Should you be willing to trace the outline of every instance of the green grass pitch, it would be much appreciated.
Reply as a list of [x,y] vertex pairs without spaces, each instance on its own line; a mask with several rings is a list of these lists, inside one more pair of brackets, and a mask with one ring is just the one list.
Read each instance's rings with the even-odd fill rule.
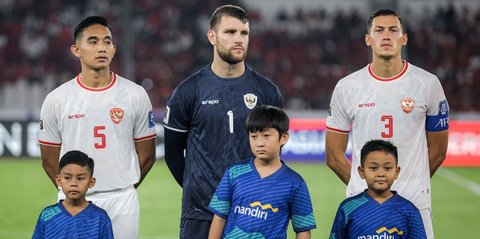
[[[2,159],[0,161],[0,238],[30,238],[40,211],[46,206],[54,203],[56,199],[56,190],[44,172],[39,159]],[[434,177],[432,182],[433,208],[433,220],[436,239],[467,238],[478,238],[475,228],[478,224],[480,216],[480,168],[441,168]],[[163,161],[158,161],[139,189],[141,212],[140,233],[142,239],[157,239],[178,238],[181,190],[172,177]],[[307,182],[313,202],[318,228],[312,231],[312,238],[327,238],[339,203],[344,197],[345,187],[331,170],[323,164],[311,164],[289,163],[291,167],[302,175]],[[294,232],[289,228],[289,238],[294,238]]]

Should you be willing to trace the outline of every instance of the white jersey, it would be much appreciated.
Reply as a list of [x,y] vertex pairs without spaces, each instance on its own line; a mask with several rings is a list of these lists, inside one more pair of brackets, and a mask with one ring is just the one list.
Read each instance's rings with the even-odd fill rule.
[[93,196],[99,193],[124,189],[133,185],[140,180],[140,167],[134,143],[140,141],[155,138],[156,136],[151,103],[147,94],[142,87],[113,73],[113,80],[109,85],[103,88],[90,88],[82,84],[80,80],[80,75],[60,86],[47,95],[41,110],[39,142],[44,145],[61,147],[61,156],[71,150],[79,150],[84,152],[95,161],[94,173],[96,180],[96,185],[88,191],[87,196]]
[[358,166],[360,166],[360,150],[366,142],[373,139],[383,139],[391,142],[397,146],[400,170],[399,177],[392,186],[392,190],[397,190],[399,194],[413,202],[420,209],[431,208],[430,175],[426,131],[439,131],[448,129],[448,105],[441,85],[437,77],[405,61],[405,67],[399,75],[391,78],[380,78],[374,75],[369,65],[360,70],[349,75],[338,82],[333,93],[326,124],[328,130],[343,133],[349,133],[351,125],[353,141],[351,178],[347,187],[347,197],[360,193],[367,188],[365,180],[361,179],[358,172]]

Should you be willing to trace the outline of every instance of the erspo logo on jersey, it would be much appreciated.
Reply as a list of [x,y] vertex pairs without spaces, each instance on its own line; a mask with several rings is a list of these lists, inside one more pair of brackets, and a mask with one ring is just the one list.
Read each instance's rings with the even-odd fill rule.
[[202,105],[208,105],[206,104],[211,105],[218,104],[221,102],[217,99],[213,99],[215,100],[204,100],[202,101]]
[[358,107],[361,108],[368,108],[373,107],[375,106],[375,102],[369,102],[367,103],[362,103],[358,104]]
[[385,227],[383,227],[375,231],[378,234],[372,235],[366,235],[358,236],[357,239],[393,239],[402,238],[399,236],[403,235],[403,231],[397,229],[397,228],[388,229]]
[[278,208],[273,208],[271,204],[267,204],[263,205],[258,201],[249,204],[249,207],[239,206],[235,206],[234,211],[234,213],[251,216],[253,217],[260,218],[266,220],[268,215],[268,210],[269,210],[273,213],[274,213],[278,212]]

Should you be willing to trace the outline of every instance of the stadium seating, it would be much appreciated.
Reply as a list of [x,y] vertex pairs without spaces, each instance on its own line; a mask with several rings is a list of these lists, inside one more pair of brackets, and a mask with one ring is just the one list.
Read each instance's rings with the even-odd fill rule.
[[[40,1],[1,1],[0,6],[0,96],[0,108],[15,108],[38,109],[46,94],[58,85],[74,77],[80,70],[78,60],[73,57],[69,50],[72,40],[72,29],[85,15],[105,15],[110,21],[115,42],[119,49],[111,70],[123,75],[131,71],[131,79],[144,86],[150,94],[154,107],[162,108],[174,87],[182,80],[212,60],[211,47],[206,38],[209,13],[223,2],[219,0],[197,1],[180,0],[176,1],[131,1],[132,6],[124,6],[124,1],[105,0],[71,1],[51,0],[47,5]],[[279,85],[284,95],[287,109],[326,109],[334,86],[340,78],[366,65],[369,60],[369,51],[363,41],[367,16],[354,10],[330,12],[320,8],[298,9],[293,13],[279,11],[273,20],[267,20],[259,9],[250,9],[246,5],[251,21],[252,31],[247,63]],[[452,111],[463,112],[480,112],[480,30],[480,9],[440,7],[431,10],[420,16],[411,15],[407,12],[398,12],[403,16],[407,26],[409,41],[404,56],[411,62],[437,75],[443,84]],[[132,43],[131,59],[125,59],[127,36]],[[130,11],[130,17],[125,17],[126,11]]]

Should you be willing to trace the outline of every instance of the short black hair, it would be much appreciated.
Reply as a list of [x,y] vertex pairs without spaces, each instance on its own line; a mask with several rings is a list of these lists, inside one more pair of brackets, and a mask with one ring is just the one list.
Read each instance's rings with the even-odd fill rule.
[[377,151],[382,152],[393,155],[395,159],[395,161],[398,165],[398,154],[397,147],[392,143],[384,140],[378,139],[374,140],[371,140],[365,143],[361,150],[361,166],[363,167],[367,156],[372,152],[376,152]]
[[101,16],[89,16],[83,20],[75,27],[74,34],[74,40],[76,41],[79,36],[80,38],[81,33],[85,30],[84,29],[92,25],[99,24],[109,28],[107,19],[105,17]]
[[87,168],[90,172],[93,177],[94,167],[94,160],[91,158],[86,154],[80,151],[76,150],[72,150],[63,155],[60,160],[58,170],[59,173],[66,165],[73,164],[79,165],[83,167],[87,166]]
[[371,29],[372,25],[373,19],[379,16],[393,16],[397,17],[399,21],[402,28],[402,32],[405,33],[406,33],[406,28],[402,19],[394,10],[388,9],[381,9],[372,13],[368,20],[367,27],[367,33],[369,33]]
[[229,4],[228,5],[224,5],[219,7],[215,10],[211,16],[209,24],[210,30],[214,30],[220,22],[221,18],[225,16],[233,17],[240,20],[244,23],[248,23],[248,17],[246,11],[242,8],[238,6]]
[[253,132],[262,131],[268,128],[275,128],[279,133],[280,137],[289,130],[289,118],[285,111],[280,108],[274,106],[266,105],[260,105],[255,107],[249,115],[246,120],[246,125],[247,133]]

